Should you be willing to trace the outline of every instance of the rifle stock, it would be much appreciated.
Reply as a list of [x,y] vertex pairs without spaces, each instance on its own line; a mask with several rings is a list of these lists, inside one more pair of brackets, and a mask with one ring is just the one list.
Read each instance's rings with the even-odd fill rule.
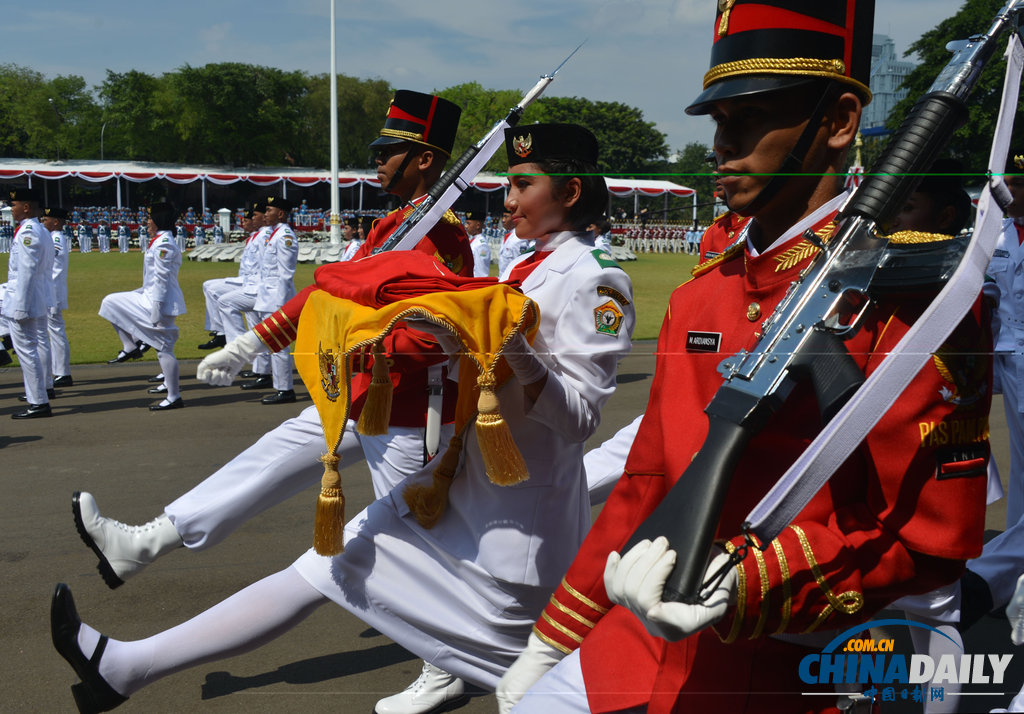
[[1024,0],[1009,0],[986,33],[950,46],[956,53],[924,96],[918,101],[868,175],[839,214],[840,229],[796,283],[764,325],[764,335],[751,353],[743,352],[724,361],[719,371],[727,378],[705,410],[709,418],[709,433],[694,459],[657,508],[635,531],[622,552],[643,540],[665,535],[678,558],[662,592],[664,601],[699,602],[708,560],[734,470],[748,443],[782,405],[798,379],[811,377],[825,421],[858,389],[864,378],[845,350],[841,339],[852,334],[857,325],[837,326],[829,320],[841,295],[852,292],[866,295],[887,242],[874,234],[875,227],[897,213],[968,114],[966,101],[983,68],[995,52],[998,38],[1008,26],[1015,26],[1024,8]]

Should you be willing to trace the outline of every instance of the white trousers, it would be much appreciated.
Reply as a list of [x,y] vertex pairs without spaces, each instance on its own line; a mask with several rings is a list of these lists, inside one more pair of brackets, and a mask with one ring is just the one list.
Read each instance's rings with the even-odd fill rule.
[[[271,353],[270,358],[271,372],[273,379],[273,388],[280,391],[285,391],[293,389],[294,380],[293,375],[294,361],[288,347],[277,352]],[[257,314],[260,320],[265,319],[274,313],[268,312],[259,312]]]
[[[247,520],[300,492],[319,483],[323,473],[320,457],[326,449],[322,426],[315,406],[309,406],[297,416],[282,423],[205,480],[166,507],[165,511],[187,547],[200,550],[220,542]],[[379,498],[424,464],[423,428],[392,427],[387,435],[369,437],[356,434],[354,421],[350,420],[346,425],[338,451],[340,469],[366,459],[371,475],[375,496]],[[442,439],[451,438],[453,424],[442,427]]]
[[46,315],[19,320],[7,319],[7,323],[13,345],[21,366],[26,397],[29,404],[44,404],[49,402],[45,389],[52,386],[52,376],[49,369],[50,353]]
[[219,302],[222,295],[233,290],[241,285],[241,279],[237,278],[218,278],[204,281],[203,290],[205,301],[205,310],[204,329],[221,333],[225,332],[221,322],[222,311]]
[[1006,420],[1010,439],[1010,471],[1008,475],[1008,496],[1006,522],[1007,529],[1013,527],[1024,515],[1024,411],[1024,402],[1020,398],[1020,386],[1024,380],[1024,354],[1016,353],[996,353],[994,360],[995,380],[1002,385],[1002,390]]
[[54,309],[47,316],[47,327],[51,351],[51,373],[55,376],[66,376],[71,374],[69,341],[67,337],[65,323],[61,309]]

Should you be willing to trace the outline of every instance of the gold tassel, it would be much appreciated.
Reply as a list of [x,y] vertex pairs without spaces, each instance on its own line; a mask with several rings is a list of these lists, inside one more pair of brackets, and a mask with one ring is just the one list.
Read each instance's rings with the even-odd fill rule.
[[374,361],[372,367],[372,379],[367,391],[367,396],[357,424],[357,433],[368,436],[384,435],[388,432],[393,396],[393,384],[390,377],[387,361],[382,345],[378,342],[373,345],[372,350]]
[[403,498],[420,525],[425,528],[430,529],[439,521],[447,506],[448,493],[458,465],[463,443],[460,436],[454,435],[446,451],[439,460],[439,464],[433,472],[433,481],[431,485],[411,484],[403,490]]
[[479,376],[477,381],[480,391],[475,429],[486,472],[492,483],[502,486],[513,485],[528,479],[529,475],[525,462],[499,410],[500,405],[495,392],[495,379],[493,374],[486,373]]
[[345,520],[345,502],[338,470],[339,457],[332,453],[322,455],[321,460],[324,465],[324,472],[321,484],[321,491],[317,501],[313,547],[318,554],[328,556],[338,555],[344,551],[343,536]]

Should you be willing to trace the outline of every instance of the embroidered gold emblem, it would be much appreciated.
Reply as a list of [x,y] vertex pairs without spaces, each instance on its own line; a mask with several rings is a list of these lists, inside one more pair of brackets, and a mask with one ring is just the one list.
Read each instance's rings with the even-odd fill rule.
[[954,405],[956,409],[966,408],[975,404],[984,396],[986,389],[985,373],[987,361],[968,351],[967,345],[957,345],[951,349],[949,343],[933,355],[933,362],[940,375],[950,386],[942,385],[938,391],[945,402]]
[[528,134],[525,136],[518,136],[513,139],[512,146],[514,153],[521,158],[527,157],[532,151],[532,134]]
[[319,343],[317,354],[321,376],[321,385],[327,398],[332,402],[336,400],[340,394],[340,365],[343,354],[334,352],[329,349],[325,351]]
[[761,308],[758,302],[752,302],[747,309],[746,316],[749,321],[754,322],[760,317],[761,313]]
[[721,13],[721,17],[718,32],[718,36],[721,37],[727,34],[730,15],[736,0],[718,0],[718,8]]
[[1020,169],[1024,169],[1024,155],[1019,154],[1014,156],[1013,161],[1016,168]]
[[808,241],[804,240],[781,254],[775,258],[776,262],[775,272],[780,272],[789,269],[819,252],[819,248]]

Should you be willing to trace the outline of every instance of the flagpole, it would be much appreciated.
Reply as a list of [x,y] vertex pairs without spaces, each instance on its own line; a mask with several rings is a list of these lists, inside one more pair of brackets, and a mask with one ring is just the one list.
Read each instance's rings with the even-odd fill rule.
[[337,105],[336,50],[336,21],[335,16],[336,0],[330,0],[330,50],[331,54],[330,63],[330,95],[331,181],[330,244],[341,244],[339,206],[338,128]]

